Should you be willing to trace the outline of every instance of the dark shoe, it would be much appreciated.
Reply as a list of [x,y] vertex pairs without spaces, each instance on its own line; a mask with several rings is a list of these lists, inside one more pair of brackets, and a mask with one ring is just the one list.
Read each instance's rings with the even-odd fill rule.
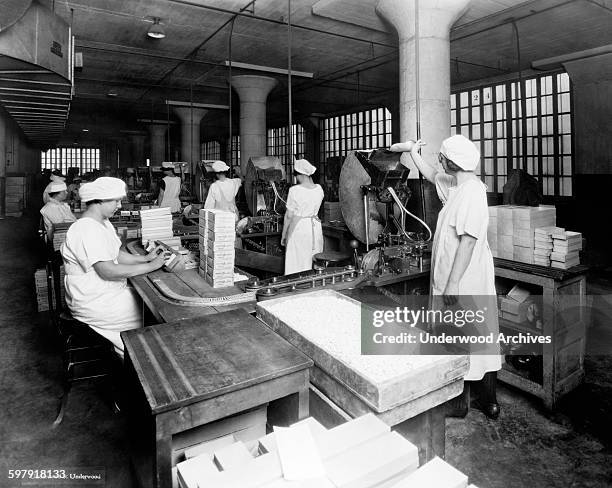
[[480,402],[476,402],[476,408],[477,408],[484,413],[486,417],[492,420],[497,420],[499,416],[500,412],[500,407],[498,403],[487,403],[481,404]]

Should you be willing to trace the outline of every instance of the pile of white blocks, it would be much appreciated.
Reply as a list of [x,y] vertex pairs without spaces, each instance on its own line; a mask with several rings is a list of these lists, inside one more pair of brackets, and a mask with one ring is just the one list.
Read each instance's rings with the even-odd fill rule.
[[495,257],[533,264],[534,260],[535,238],[535,229],[544,227],[556,225],[556,207],[542,205],[535,207],[509,205],[489,206],[489,222],[488,233],[489,245]]
[[172,215],[169,207],[161,207],[163,208],[158,208],[140,211],[141,225],[141,234],[142,244],[145,245],[150,241],[173,239],[173,230]]
[[233,286],[234,282],[235,247],[235,213],[214,209],[200,209],[199,230],[200,254],[200,273],[213,288]]
[[577,232],[567,231],[559,229],[552,233],[553,248],[550,256],[551,260],[551,266],[560,269],[568,269],[580,263],[580,259],[579,254],[582,249],[582,234]]
[[[306,418],[287,429],[308,442],[287,444],[287,431],[282,444],[274,432],[251,443],[238,442],[223,446],[217,441],[199,447],[200,455],[177,464],[176,471],[179,488],[217,487],[232,488],[279,488],[289,486],[305,488],[367,488],[372,487],[399,488],[417,487],[440,488],[468,488],[468,477],[437,457],[420,467],[417,447],[396,432],[391,432],[390,427],[371,413],[328,430],[313,418]],[[290,480],[291,460],[311,462],[320,468],[317,477]]]

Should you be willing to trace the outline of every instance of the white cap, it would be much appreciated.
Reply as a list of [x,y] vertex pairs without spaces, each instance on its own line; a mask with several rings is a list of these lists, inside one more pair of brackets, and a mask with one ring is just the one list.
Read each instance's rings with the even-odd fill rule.
[[66,178],[62,176],[52,174],[50,177],[50,181],[55,182],[61,181],[62,182],[66,180]]
[[52,181],[48,186],[48,193],[51,193],[60,192],[68,189],[64,181]]
[[80,187],[79,192],[80,197],[83,202],[87,202],[93,200],[105,200],[120,199],[126,195],[126,185],[124,181],[120,179],[111,177],[100,177],[93,182],[84,184]]
[[230,169],[228,165],[224,162],[219,160],[212,162],[211,168],[213,172],[222,172],[227,171]]
[[299,173],[305,175],[310,176],[315,173],[316,167],[311,164],[305,159],[297,159],[294,164],[294,170]]
[[474,171],[479,163],[480,157],[480,153],[474,143],[464,136],[459,134],[450,137],[444,140],[441,145],[440,152],[448,159],[465,171]]
[[172,162],[162,162],[162,168],[169,168],[174,169],[174,163]]

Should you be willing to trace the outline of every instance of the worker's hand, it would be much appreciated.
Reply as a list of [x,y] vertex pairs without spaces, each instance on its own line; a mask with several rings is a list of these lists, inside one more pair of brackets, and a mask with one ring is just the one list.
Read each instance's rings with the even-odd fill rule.
[[281,246],[285,247],[286,245],[286,239],[287,241],[286,237],[282,237],[281,240]]
[[163,249],[159,246],[156,246],[156,247],[146,254],[146,258],[147,262],[153,261]]
[[166,252],[162,251],[150,262],[152,269],[152,270],[156,270],[162,267],[165,263],[166,257],[167,259]]
[[457,283],[448,282],[443,294],[444,304],[448,306],[452,305],[456,305],[458,302],[459,288]]
[[424,145],[428,144],[421,139],[418,139],[412,146],[410,153],[413,154],[417,153],[420,151],[421,147],[426,146]]

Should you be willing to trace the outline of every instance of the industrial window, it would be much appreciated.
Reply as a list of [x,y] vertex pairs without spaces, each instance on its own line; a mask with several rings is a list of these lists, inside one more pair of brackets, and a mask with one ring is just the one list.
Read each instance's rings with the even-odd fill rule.
[[208,141],[201,144],[201,159],[208,160],[219,160],[223,159],[221,156],[221,150],[219,141],[213,141]]
[[232,135],[231,152],[229,165],[233,170],[233,174],[240,174],[240,135]]
[[522,168],[539,180],[542,193],[547,196],[572,196],[572,170],[573,164],[572,141],[571,94],[569,76],[565,73],[536,76],[523,80],[524,97],[518,80],[458,92],[451,95],[451,125],[453,133],[460,133],[471,139],[481,148],[481,163],[477,171],[491,192],[501,193],[510,169]]
[[100,167],[100,150],[97,148],[83,148],[61,147],[41,152],[41,169],[59,169],[63,174],[67,174],[69,168],[78,168],[81,175],[85,173],[90,172]]
[[392,126],[391,113],[384,106],[379,108],[342,115],[329,117],[324,119],[320,129],[321,151],[321,158],[324,162],[331,156],[345,156],[350,150],[381,148],[390,146],[392,137]]
[[305,132],[303,126],[299,124],[292,124],[292,148],[289,149],[288,127],[272,128],[267,130],[267,155],[278,157],[282,162],[288,175],[292,172],[293,162],[293,157],[300,159],[304,157],[305,153]]

